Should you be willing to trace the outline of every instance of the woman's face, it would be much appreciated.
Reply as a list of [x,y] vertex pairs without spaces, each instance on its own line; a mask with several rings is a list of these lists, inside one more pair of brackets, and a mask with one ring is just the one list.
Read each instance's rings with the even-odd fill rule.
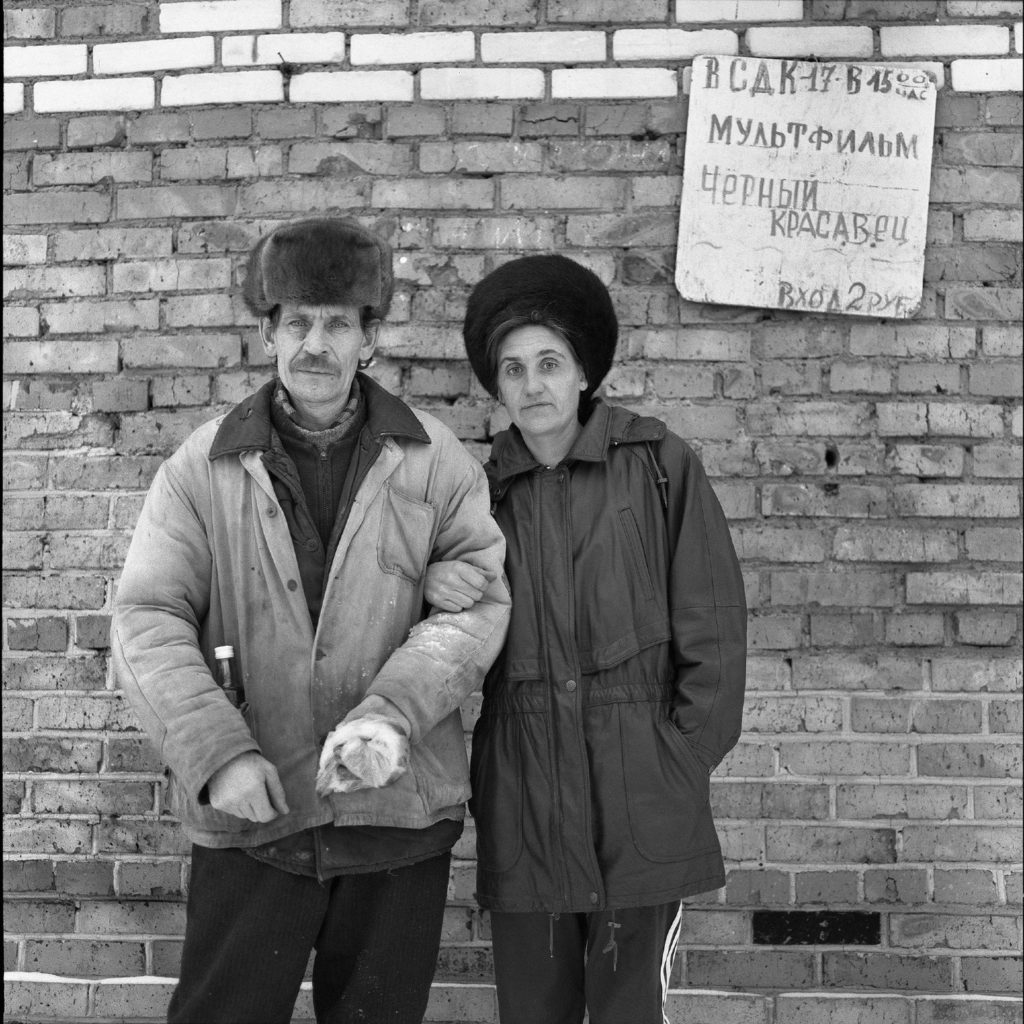
[[557,437],[577,432],[580,393],[587,385],[582,369],[568,343],[549,327],[539,324],[527,324],[512,329],[501,342],[498,349],[497,382],[498,393],[512,420],[525,437]]

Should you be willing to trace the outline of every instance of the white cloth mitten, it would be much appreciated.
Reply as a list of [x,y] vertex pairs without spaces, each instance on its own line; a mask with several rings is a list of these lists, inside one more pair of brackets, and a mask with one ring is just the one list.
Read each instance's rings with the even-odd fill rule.
[[407,738],[391,721],[379,715],[367,714],[349,722],[340,724],[328,735],[319,759],[319,769],[316,782],[317,793],[323,797],[332,792],[346,793],[365,788],[380,788],[393,782],[409,768],[409,746]]

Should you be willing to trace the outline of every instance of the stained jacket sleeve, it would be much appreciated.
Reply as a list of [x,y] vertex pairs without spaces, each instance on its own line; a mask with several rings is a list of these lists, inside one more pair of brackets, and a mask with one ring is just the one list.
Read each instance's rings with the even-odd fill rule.
[[241,716],[215,681],[200,648],[200,627],[209,607],[213,560],[201,515],[203,499],[192,485],[188,459],[204,458],[187,444],[157,472],[135,528],[114,602],[111,641],[115,681],[129,701],[161,757],[187,789],[198,795],[215,771],[243,752],[260,749]]
[[673,664],[676,673],[671,718],[710,771],[738,741],[741,730],[746,668],[746,605],[741,571],[722,508],[695,453],[678,438],[669,433],[662,446],[662,464],[668,480],[669,504],[667,515],[671,556],[670,595]]
[[448,430],[432,439],[437,448],[432,498],[439,507],[439,527],[428,561],[462,560],[494,576],[480,601],[460,613],[434,612],[413,627],[407,639],[385,662],[362,700],[344,719],[348,722],[369,712],[387,716],[415,743],[455,710],[482,682],[486,672],[501,650],[508,628],[511,600],[504,574],[505,540],[490,511],[490,499],[484,471]]

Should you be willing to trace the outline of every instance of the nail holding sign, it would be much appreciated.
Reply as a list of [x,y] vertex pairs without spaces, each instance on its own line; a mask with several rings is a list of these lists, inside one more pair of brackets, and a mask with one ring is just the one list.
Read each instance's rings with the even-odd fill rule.
[[937,87],[926,70],[908,67],[704,55],[694,59],[688,119],[675,286],[684,298],[695,301],[894,318],[912,318],[920,308]]

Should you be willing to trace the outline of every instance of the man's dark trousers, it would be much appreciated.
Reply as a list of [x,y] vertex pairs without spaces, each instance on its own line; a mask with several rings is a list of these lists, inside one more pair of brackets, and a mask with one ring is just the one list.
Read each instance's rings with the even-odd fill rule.
[[168,1024],[289,1024],[311,950],[316,950],[313,972],[313,996],[317,1024],[422,1024],[438,952],[448,879],[450,853],[389,871],[336,876],[324,882],[274,868],[236,849],[216,850],[194,846],[181,976],[168,1011]]

